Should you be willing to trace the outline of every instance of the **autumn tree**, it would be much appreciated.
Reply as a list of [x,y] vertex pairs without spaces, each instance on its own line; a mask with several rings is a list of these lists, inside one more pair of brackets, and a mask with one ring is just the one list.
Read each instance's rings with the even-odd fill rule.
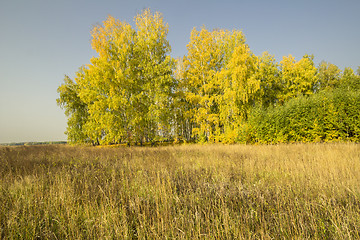
[[[244,35],[239,31],[232,31],[218,30],[210,31],[203,27],[199,32],[195,27],[192,31],[189,44],[187,45],[188,53],[184,58],[184,71],[182,80],[179,86],[183,89],[188,109],[188,114],[191,118],[193,124],[192,131],[194,137],[201,141],[221,141],[224,130],[224,126],[221,119],[224,111],[224,104],[227,99],[224,98],[224,92],[226,89],[225,76],[230,72],[224,72],[227,67],[230,60],[233,56],[234,50],[245,42]],[[232,102],[226,102],[226,105],[232,104]]]
[[170,124],[172,115],[171,114],[172,103],[173,99],[172,95],[175,87],[172,75],[172,71],[174,66],[174,60],[169,56],[171,49],[167,39],[168,25],[164,23],[161,13],[152,14],[148,8],[143,13],[135,18],[136,28],[137,26],[136,42],[133,52],[136,64],[135,69],[135,76],[132,77],[138,82],[134,85],[140,87],[135,90],[135,98],[137,102],[135,105],[135,110],[133,114],[134,118],[131,124],[137,137],[140,142],[144,139],[147,141],[151,141],[155,139],[169,138],[171,129]]
[[208,139],[213,137],[216,126],[218,122],[216,95],[219,90],[215,80],[216,72],[221,69],[221,53],[216,40],[214,36],[215,32],[209,31],[203,27],[199,32],[195,27],[191,33],[189,45],[187,45],[188,53],[184,60],[184,76],[181,85],[184,89],[185,94],[184,95],[187,102],[190,107],[187,115],[192,116],[191,119],[193,123],[192,132],[195,136],[203,141],[207,141]]
[[[68,76],[65,76],[64,83],[59,86],[58,91],[60,96],[57,100],[57,104],[61,107],[65,109],[65,115],[68,117],[66,133],[70,142],[75,143],[83,143],[87,142],[87,137],[84,128],[84,126],[87,121],[89,115],[87,110],[87,105],[80,99],[79,95],[79,85],[75,82],[71,80]],[[77,75],[81,74],[81,70]]]
[[260,106],[266,108],[270,106],[273,106],[277,104],[279,99],[279,95],[281,94],[281,88],[279,64],[276,61],[274,56],[269,54],[268,52],[264,52],[259,58],[258,67],[256,74],[256,78],[260,80],[260,88],[257,96],[257,100]]
[[292,55],[284,56],[282,61],[280,62],[281,78],[281,94],[279,98],[280,103],[283,103],[292,98],[300,96],[306,96],[310,95],[314,93],[317,80],[316,72],[317,70],[314,64],[312,56],[305,55],[301,60],[297,61],[295,59]]
[[173,121],[174,119],[173,125],[175,136],[176,141],[184,141],[188,142],[193,141],[193,137],[192,133],[193,127],[195,127],[192,114],[193,105],[191,100],[190,102],[186,97],[188,89],[187,84],[184,78],[185,70],[185,66],[184,61],[185,57],[180,57],[176,59],[174,73],[174,80],[175,78],[177,88],[176,88],[174,93],[173,116]]
[[316,87],[316,91],[323,90],[327,90],[332,89],[339,85],[341,76],[341,71],[336,65],[323,61],[319,64],[319,65],[317,69],[318,71],[317,75],[318,79],[318,83]]
[[251,108],[255,103],[258,92],[260,88],[260,81],[256,77],[256,73],[258,66],[258,59],[251,51],[247,44],[244,42],[239,42],[233,47],[231,56],[225,66],[219,74],[222,93],[220,97],[220,120],[223,128],[222,133],[222,141],[227,142],[235,142],[238,134],[240,125],[244,123]]
[[193,29],[188,47],[188,55],[184,57],[182,78],[179,86],[183,90],[186,101],[187,111],[192,120],[192,131],[194,136],[200,141],[210,141],[235,142],[240,130],[241,125],[245,122],[250,111],[256,104],[268,106],[276,101],[279,87],[279,73],[278,66],[272,56],[267,53],[260,57],[255,56],[245,42],[245,38],[242,32],[237,30],[231,31],[219,30],[209,31],[203,27],[200,31]]
[[[86,121],[80,123],[84,139],[96,144],[102,144],[117,143],[122,141],[135,142],[151,141],[160,136],[168,136],[170,130],[168,124],[170,116],[171,95],[173,86],[172,75],[173,61],[169,55],[171,49],[167,40],[168,26],[164,22],[161,14],[157,13],[152,14],[148,8],[135,17],[136,30],[126,22],[122,22],[110,16],[102,25],[95,26],[92,31],[92,39],[91,44],[98,56],[91,59],[89,64],[82,67],[75,80],[76,87],[72,86],[70,81],[66,78],[64,87],[59,87],[60,96],[59,102],[69,113],[73,104],[72,99],[64,97],[69,95],[67,89],[71,87],[76,89],[76,97],[84,106],[87,116]],[[67,133],[69,137],[73,134],[69,129]]]

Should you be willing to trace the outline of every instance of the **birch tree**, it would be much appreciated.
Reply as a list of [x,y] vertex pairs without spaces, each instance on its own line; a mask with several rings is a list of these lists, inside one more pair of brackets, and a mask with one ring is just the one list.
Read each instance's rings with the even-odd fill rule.
[[[163,136],[169,137],[170,128],[168,125],[170,116],[169,111],[171,106],[173,87],[173,80],[172,75],[173,61],[169,55],[171,50],[167,39],[168,27],[160,13],[152,13],[148,8],[134,18],[136,29],[126,22],[122,22],[110,16],[100,25],[94,27],[91,33],[92,37],[91,46],[99,55],[90,59],[90,64],[85,65],[77,74],[75,83],[65,78],[65,83],[57,89],[60,93],[59,104],[65,108],[70,113],[76,112],[73,101],[77,101],[83,104],[82,111],[86,112],[86,120],[72,125],[81,127],[82,138],[95,144],[106,144],[124,142],[137,142],[141,144],[145,141],[153,141],[156,137]],[[68,137],[72,138],[74,127],[68,127]],[[77,89],[72,92],[68,89]],[[75,121],[73,116],[70,121]]]

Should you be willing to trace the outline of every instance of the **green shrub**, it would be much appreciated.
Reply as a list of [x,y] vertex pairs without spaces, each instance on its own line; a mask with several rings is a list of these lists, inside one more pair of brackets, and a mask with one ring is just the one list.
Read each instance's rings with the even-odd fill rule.
[[249,142],[270,143],[297,142],[319,142],[342,141],[350,141],[359,142],[360,138],[360,91],[349,91],[343,87],[335,90],[323,92],[306,97],[302,96],[291,100],[281,106],[272,107],[265,109],[254,109],[251,113],[248,124],[251,126],[244,133],[243,139],[249,139]]

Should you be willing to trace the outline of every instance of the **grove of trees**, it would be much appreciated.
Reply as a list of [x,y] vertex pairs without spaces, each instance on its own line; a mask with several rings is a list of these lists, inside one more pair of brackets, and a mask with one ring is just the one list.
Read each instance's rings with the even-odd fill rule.
[[57,101],[68,117],[68,125],[66,133],[71,143],[111,144],[121,143],[134,144],[153,143],[157,141],[190,142],[257,143],[344,141],[360,141],[360,67],[356,74],[350,67],[342,71],[332,63],[322,62],[316,67],[312,55],[306,55],[298,61],[291,55],[285,57],[278,63],[273,56],[266,52],[257,57],[250,49],[242,32],[237,30],[230,31],[221,29],[210,31],[204,27],[192,30],[186,56],[174,60],[170,55],[171,47],[167,39],[168,27],[160,13],[147,9],[134,18],[135,28],[110,16],[103,24],[93,27],[91,46],[99,55],[90,59],[90,63],[81,67],[72,81],[67,75],[58,90],[60,96]]

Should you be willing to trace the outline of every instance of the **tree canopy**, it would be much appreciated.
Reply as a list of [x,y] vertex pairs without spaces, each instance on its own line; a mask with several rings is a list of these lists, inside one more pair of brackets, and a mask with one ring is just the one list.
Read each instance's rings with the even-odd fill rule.
[[359,141],[360,113],[356,109],[360,86],[360,67],[356,74],[350,67],[342,71],[336,66],[323,60],[316,68],[313,55],[306,55],[298,61],[291,55],[285,57],[278,63],[272,55],[265,51],[261,56],[256,56],[247,44],[244,34],[238,30],[231,31],[219,29],[211,31],[203,27],[199,29],[194,28],[191,33],[186,55],[175,60],[170,56],[171,48],[167,39],[168,27],[160,13],[146,9],[134,18],[134,27],[110,16],[100,25],[93,27],[91,45],[98,55],[90,59],[90,63],[79,68],[73,81],[67,75],[58,89],[59,97],[57,101],[60,107],[64,108],[68,119],[67,136],[71,143],[113,144],[120,143],[134,144],[153,143],[158,141],[219,142],[227,143],[248,142],[326,141],[340,139]]

